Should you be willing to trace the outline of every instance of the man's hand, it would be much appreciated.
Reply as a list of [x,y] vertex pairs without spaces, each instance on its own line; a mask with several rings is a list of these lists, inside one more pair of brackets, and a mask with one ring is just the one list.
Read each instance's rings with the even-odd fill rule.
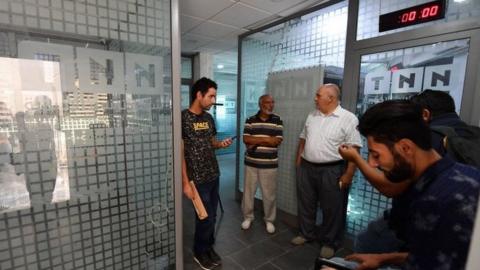
[[357,148],[354,146],[346,144],[342,144],[339,148],[338,150],[343,159],[352,162],[357,163],[357,161],[360,157],[361,159],[360,153],[359,153]]
[[383,259],[382,258],[380,254],[353,254],[345,257],[346,260],[355,261],[359,263],[359,266],[355,269],[358,270],[362,270],[375,269],[379,268],[382,264]]
[[225,148],[229,146],[233,143],[233,140],[231,138],[227,138],[219,142],[220,149],[221,148]]
[[340,189],[346,189],[351,185],[353,177],[354,176],[346,173],[344,173],[339,179],[339,185]]
[[274,136],[267,138],[266,138],[269,145],[269,146],[273,146],[274,147],[280,145],[283,140],[284,139],[277,137],[272,137]]
[[392,252],[394,253],[371,254],[353,254],[345,257],[346,260],[355,261],[359,263],[359,265],[355,270],[361,270],[376,269],[383,265],[387,264],[400,265],[404,263],[408,257],[408,253],[404,252]]
[[296,166],[298,169],[301,163],[301,156],[304,150],[305,146],[305,139],[300,138],[299,141],[297,149],[296,158]]
[[194,199],[194,193],[191,185],[189,181],[183,181],[183,192],[186,197],[191,200]]
[[301,159],[299,158],[297,158],[295,164],[295,165],[297,168],[300,167],[301,163]]

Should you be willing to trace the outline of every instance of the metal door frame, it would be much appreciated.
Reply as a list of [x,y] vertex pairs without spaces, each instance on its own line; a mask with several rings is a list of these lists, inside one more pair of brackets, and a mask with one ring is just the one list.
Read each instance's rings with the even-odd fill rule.
[[473,104],[480,103],[480,70],[477,65],[480,61],[480,41],[480,21],[476,18],[438,24],[401,32],[363,40],[356,40],[357,28],[358,8],[360,0],[351,0],[349,4],[346,48],[344,80],[344,91],[342,97],[342,104],[351,111],[355,111],[358,94],[358,88],[359,84],[361,59],[362,55],[377,53],[393,50],[432,44],[439,42],[470,38],[470,43],[461,106],[460,115],[463,120],[474,125],[479,125],[480,121],[480,107]]
[[[343,94],[342,95],[342,105],[352,111],[356,111],[356,105],[358,96],[361,59],[362,55],[377,53],[393,50],[426,45],[446,41],[469,38],[470,42],[460,112],[460,117],[467,123],[478,126],[480,125],[480,106],[473,106],[480,103],[480,68],[477,66],[480,61],[480,20],[477,18],[473,18],[450,22],[445,22],[392,34],[356,41],[359,4],[360,0],[349,0],[347,30]],[[477,210],[476,224],[474,226],[466,268],[471,269],[478,266],[479,258],[472,256],[479,251],[478,245],[480,238],[480,210]]]

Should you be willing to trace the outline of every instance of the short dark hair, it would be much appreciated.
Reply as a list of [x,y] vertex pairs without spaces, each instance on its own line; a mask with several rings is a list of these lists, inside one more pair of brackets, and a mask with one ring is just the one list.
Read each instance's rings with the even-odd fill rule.
[[264,94],[260,96],[258,100],[259,106],[261,104],[262,100],[266,97],[272,96],[269,94]]
[[204,96],[208,91],[211,88],[217,89],[217,84],[212,80],[208,78],[204,77],[203,77],[196,81],[192,87],[190,99],[191,97],[191,102],[193,102],[196,98],[197,92],[201,91],[202,96]]
[[423,109],[427,109],[431,114],[432,118],[448,113],[455,113],[455,103],[452,97],[447,93],[442,91],[427,89],[416,95],[413,96],[409,99],[414,103],[420,105]]
[[422,109],[419,105],[407,100],[388,100],[375,105],[368,109],[359,120],[359,131],[364,137],[372,136],[375,141],[385,144],[390,148],[398,141],[405,138],[412,141],[423,150],[428,150],[432,148],[430,130],[427,124],[422,117]]

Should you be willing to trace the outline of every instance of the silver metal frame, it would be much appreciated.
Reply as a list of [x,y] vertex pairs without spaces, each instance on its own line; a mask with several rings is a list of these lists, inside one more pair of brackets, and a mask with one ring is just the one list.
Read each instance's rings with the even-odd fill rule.
[[[356,41],[356,35],[359,1],[361,0],[349,0],[349,6],[346,47],[344,81],[344,93],[342,103],[349,109],[354,111],[357,103],[360,65],[362,55],[398,49],[425,45],[443,41],[469,38],[470,42],[461,107],[460,115],[463,120],[473,125],[480,126],[480,106],[475,106],[475,104],[480,104],[480,68],[477,66],[480,61],[480,24],[478,18],[434,25],[364,40]],[[467,265],[467,269],[478,269],[479,258],[472,256],[478,251],[477,247],[480,239],[480,224],[477,223],[480,221],[480,210],[477,210],[477,214],[476,223],[472,237]]]
[[361,57],[362,55],[375,53],[404,48],[420,46],[445,41],[470,38],[470,46],[465,77],[465,81],[460,114],[461,118],[470,124],[479,125],[480,121],[480,108],[473,105],[480,102],[480,71],[477,63],[480,63],[480,46],[476,46],[480,41],[480,21],[473,19],[452,22],[433,25],[406,31],[358,41],[356,39],[356,28],[357,24],[359,0],[349,0],[349,6],[345,63],[344,82],[344,92],[342,96],[342,104],[350,110],[355,111],[358,94],[358,88]]
[[182,217],[183,213],[182,202],[181,155],[181,140],[176,138],[181,138],[181,95],[180,91],[181,87],[181,66],[180,35],[179,12],[179,4],[178,0],[171,0],[171,31],[172,78],[172,82],[173,126],[173,170],[175,210],[175,224],[176,254],[176,269],[183,269],[183,221]]

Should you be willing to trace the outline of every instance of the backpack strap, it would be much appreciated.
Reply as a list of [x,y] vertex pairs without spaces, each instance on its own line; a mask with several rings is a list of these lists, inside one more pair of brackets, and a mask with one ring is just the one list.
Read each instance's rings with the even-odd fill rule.
[[443,146],[446,151],[448,151],[448,146],[447,148],[448,142],[448,137],[453,137],[457,136],[457,134],[454,128],[447,126],[430,126],[430,129],[435,132],[444,136],[442,142]]

